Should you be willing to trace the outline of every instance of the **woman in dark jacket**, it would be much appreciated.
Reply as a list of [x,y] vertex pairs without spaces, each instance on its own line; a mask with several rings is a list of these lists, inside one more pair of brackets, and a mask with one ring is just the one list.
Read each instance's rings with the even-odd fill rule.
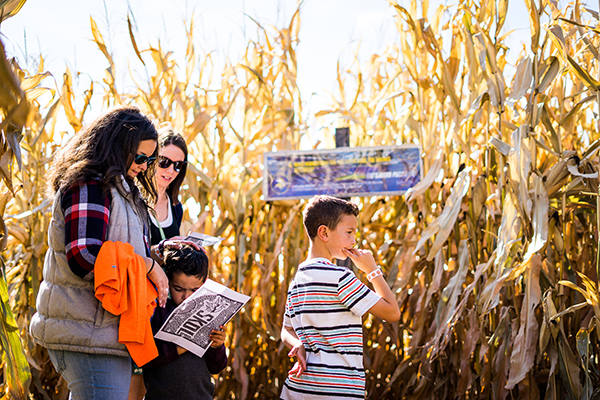
[[158,167],[156,171],[157,200],[154,206],[155,213],[151,219],[151,238],[152,244],[157,244],[162,240],[169,239],[180,235],[180,230],[183,214],[182,204],[178,198],[180,189],[186,174],[188,152],[186,143],[183,137],[173,131],[169,126],[159,130],[159,148]]
[[[150,220],[151,243],[158,252],[157,257],[162,257],[162,251],[166,240],[179,237],[183,214],[182,205],[178,197],[180,189],[187,171],[187,158],[188,152],[186,143],[183,137],[177,133],[169,125],[159,129],[159,154],[155,178],[157,190],[157,197]],[[129,400],[142,400],[146,392],[142,376],[142,369],[135,367],[132,377]]]

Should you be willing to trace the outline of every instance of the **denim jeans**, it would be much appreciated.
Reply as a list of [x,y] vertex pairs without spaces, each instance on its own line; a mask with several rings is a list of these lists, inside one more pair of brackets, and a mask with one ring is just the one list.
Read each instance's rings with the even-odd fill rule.
[[126,357],[102,354],[96,354],[48,349],[49,356],[56,369],[63,377],[67,381],[70,392],[70,400],[120,400],[128,398],[132,370],[131,359]]

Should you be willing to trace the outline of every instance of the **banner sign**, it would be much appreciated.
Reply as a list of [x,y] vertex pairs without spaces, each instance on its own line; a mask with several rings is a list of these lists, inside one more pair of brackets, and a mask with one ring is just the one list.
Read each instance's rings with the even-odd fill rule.
[[341,197],[386,195],[401,195],[422,180],[423,172],[420,147],[416,145],[365,147],[347,147],[323,150],[269,152],[263,154],[264,168],[263,191],[266,200],[276,200],[306,198],[322,194]]

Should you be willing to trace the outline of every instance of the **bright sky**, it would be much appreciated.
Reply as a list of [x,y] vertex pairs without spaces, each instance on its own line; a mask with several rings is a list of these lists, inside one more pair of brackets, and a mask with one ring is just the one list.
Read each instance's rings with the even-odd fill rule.
[[[95,19],[117,63],[117,83],[125,84],[129,78],[126,64],[120,60],[129,59],[131,69],[141,71],[141,65],[135,56],[129,39],[126,17],[129,4],[133,12],[138,30],[136,37],[139,47],[144,48],[160,39],[163,49],[174,50],[176,57],[184,58],[186,41],[183,21],[194,13],[197,54],[213,51],[217,59],[238,61],[248,40],[256,37],[256,26],[245,14],[249,15],[264,25],[286,26],[296,8],[296,2],[291,0],[229,0],[225,1],[161,0],[110,0],[98,1],[64,0],[57,2],[45,0],[28,0],[16,17],[4,21],[0,29],[9,56],[16,56],[21,66],[32,70],[40,53],[45,57],[45,69],[53,74],[60,85],[65,67],[88,74],[81,77],[80,93],[89,86],[89,79],[101,80],[108,63],[91,39],[90,16]],[[306,113],[313,114],[326,106],[335,87],[337,62],[340,57],[346,67],[360,42],[360,57],[364,59],[375,53],[380,52],[398,39],[393,16],[397,14],[386,0],[305,0],[301,9],[300,43],[297,50],[298,68],[298,81]],[[509,15],[504,29],[515,29],[511,42],[515,43],[515,57],[520,50],[519,41],[528,38],[528,22],[526,9],[520,0],[509,1]],[[435,10],[439,1],[431,0],[430,12]],[[399,0],[400,4],[408,4],[408,0]]]

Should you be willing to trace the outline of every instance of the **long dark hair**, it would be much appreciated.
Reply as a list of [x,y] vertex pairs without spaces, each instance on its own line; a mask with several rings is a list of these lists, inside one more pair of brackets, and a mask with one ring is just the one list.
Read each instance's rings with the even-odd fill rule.
[[[51,196],[60,190],[91,179],[98,179],[105,194],[110,191],[110,187],[114,186],[120,190],[120,184],[121,176],[125,178],[133,193],[135,202],[139,205],[140,195],[137,186],[141,189],[142,193],[150,202],[154,202],[157,196],[157,191],[154,183],[155,165],[149,165],[146,171],[140,172],[136,177],[136,182],[127,176],[127,172],[133,161],[139,146],[140,142],[147,140],[157,141],[158,135],[153,122],[136,107],[132,106],[118,106],[104,113],[74,136],[62,149],[58,151],[50,168],[48,178],[48,191]],[[152,156],[157,156],[158,151],[156,148]]]
[[[178,133],[174,132],[171,126],[168,125],[159,129],[159,148],[162,148],[171,145],[178,147],[184,154],[184,160],[187,161],[188,155],[188,149],[184,138]],[[169,196],[173,205],[180,203],[178,197],[181,186],[186,175],[187,167],[187,163],[182,166],[180,171],[173,181],[169,185],[166,190],[167,195]]]

